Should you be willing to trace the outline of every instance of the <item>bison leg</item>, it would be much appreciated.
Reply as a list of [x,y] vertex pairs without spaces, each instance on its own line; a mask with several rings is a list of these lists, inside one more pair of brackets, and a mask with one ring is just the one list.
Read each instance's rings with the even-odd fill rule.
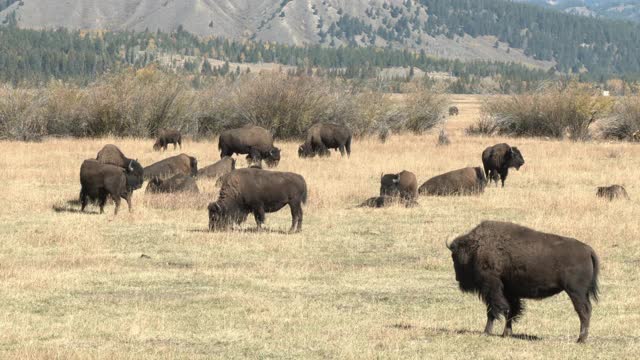
[[81,210],[83,213],[88,202],[88,196],[85,191],[81,190],[80,195],[81,206]]
[[494,320],[502,316],[508,317],[508,315],[510,308],[509,304],[504,294],[504,287],[502,282],[499,278],[491,277],[483,280],[484,286],[481,292],[481,296],[483,300],[487,305],[487,321],[484,332],[488,335],[490,334],[492,329]]
[[129,212],[131,213],[133,212],[132,205],[132,193],[128,193],[125,199],[127,203]]
[[265,219],[265,211],[263,207],[259,207],[253,212],[257,227],[258,230],[262,230],[262,224],[264,223]]
[[178,149],[177,148],[177,143],[174,142],[173,144],[174,146],[174,150]]
[[118,211],[120,206],[121,200],[119,196],[114,196],[113,199],[115,204],[114,215],[114,216],[117,215]]
[[501,179],[502,187],[504,187],[504,184],[508,174],[508,168],[504,170],[501,170],[499,174]]
[[99,202],[100,214],[103,214],[104,212],[104,207],[106,203],[107,199],[107,193],[101,193],[99,196]]
[[580,319],[580,334],[577,342],[582,343],[586,342],[588,335],[592,307],[587,293],[582,293],[570,291],[567,291],[568,294]]
[[512,334],[512,323],[517,320],[517,318],[521,315],[523,308],[521,299],[517,298],[508,297],[507,299],[509,304],[509,311],[506,318],[506,322],[502,337],[510,337]]
[[292,220],[292,225],[289,231],[291,233],[296,232],[300,232],[302,227],[302,225],[303,213],[301,204],[299,202],[295,203],[290,203],[289,205],[291,210]]
[[344,157],[345,153],[345,147],[344,145],[340,145],[339,147],[339,151],[340,151],[342,157]]

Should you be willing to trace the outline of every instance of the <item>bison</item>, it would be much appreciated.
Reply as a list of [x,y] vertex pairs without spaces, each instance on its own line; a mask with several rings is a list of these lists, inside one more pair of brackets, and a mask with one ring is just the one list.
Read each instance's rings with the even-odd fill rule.
[[144,175],[144,169],[138,161],[133,159],[127,158],[117,146],[111,144],[107,144],[97,153],[96,160],[101,163],[114,165],[126,169],[128,173],[132,174],[137,177],[139,182],[142,183]]
[[159,151],[161,148],[166,151],[168,144],[174,144],[174,151],[178,145],[181,148],[182,137],[181,134],[178,130],[168,129],[161,129],[158,134],[158,137],[156,141],[153,146],[153,151]]
[[398,204],[400,203],[404,204],[407,208],[416,206],[419,204],[413,199],[405,199],[392,196],[383,195],[381,196],[373,197],[368,199],[357,207],[365,207],[380,208],[390,206],[394,204]]
[[482,160],[486,177],[489,181],[494,180],[497,187],[498,181],[498,175],[499,175],[503,188],[507,176],[509,168],[516,168],[517,171],[525,162],[521,153],[517,147],[512,147],[505,143],[503,143],[488,147],[482,152]]
[[221,177],[235,169],[236,164],[236,160],[228,156],[226,156],[217,162],[211,165],[205,167],[198,170],[198,177],[217,178]]
[[265,213],[276,212],[286,205],[290,206],[292,217],[292,225],[290,231],[301,232],[303,216],[302,205],[307,201],[307,186],[303,177],[295,173],[271,171],[249,168],[235,170],[226,175],[220,191],[218,200],[209,204],[208,208],[209,222],[209,229],[213,231],[226,229],[234,223],[240,224],[245,220],[250,212],[254,215],[259,231],[265,220]]
[[611,201],[615,199],[622,198],[629,200],[629,197],[624,187],[620,185],[612,185],[607,187],[598,187],[596,195],[607,199]]
[[235,129],[227,130],[221,133],[219,137],[218,146],[221,158],[235,154],[248,154],[248,158],[255,162],[260,162],[264,159],[269,167],[273,167],[277,166],[280,160],[280,150],[273,145],[274,142],[272,134],[263,127],[249,125],[244,127]]
[[450,116],[457,116],[459,114],[459,110],[458,107],[454,106],[450,106],[448,111]]
[[417,180],[415,174],[408,171],[404,170],[397,174],[384,174],[381,178],[380,196],[398,196],[404,199],[410,200],[415,198],[417,195]]
[[350,156],[351,150],[351,146],[352,134],[351,130],[344,126],[327,123],[319,123],[310,127],[307,131],[307,135],[305,143],[299,146],[298,153],[300,158],[313,157],[316,155],[323,156],[330,156],[329,149],[339,150],[343,157],[346,151],[347,156]]
[[119,167],[114,165],[101,163],[96,160],[90,159],[84,161],[81,166],[80,173],[81,192],[80,193],[81,210],[83,212],[89,200],[97,201],[100,208],[100,213],[104,213],[104,206],[109,194],[115,203],[114,215],[116,216],[123,197],[127,202],[129,211],[132,211],[131,199],[133,191],[140,188],[142,183],[139,177],[130,170]]
[[456,195],[464,195],[475,194],[484,192],[487,181],[481,168],[479,167],[467,167],[442,174],[434,177],[426,181],[417,191],[423,195],[435,195],[439,196]]
[[159,178],[168,178],[177,174],[183,174],[189,176],[197,176],[198,171],[197,168],[197,159],[183,153],[182,154],[167,158],[144,168],[144,178],[148,180],[156,177]]
[[571,300],[580,320],[580,334],[577,342],[586,342],[591,314],[591,299],[598,300],[598,258],[591,247],[575,239],[536,231],[526,227],[506,222],[484,221],[470,232],[455,239],[448,247],[451,252],[456,278],[462,291],[478,294],[487,307],[487,321],[484,332],[490,335],[494,320],[504,316],[506,320],[503,336],[512,336],[512,324],[523,312],[522,299],[543,299],[565,291]]
[[146,188],[145,192],[150,193],[175,193],[182,192],[199,193],[198,187],[194,178],[183,174],[177,174],[168,179],[164,180],[157,177],[152,178]]

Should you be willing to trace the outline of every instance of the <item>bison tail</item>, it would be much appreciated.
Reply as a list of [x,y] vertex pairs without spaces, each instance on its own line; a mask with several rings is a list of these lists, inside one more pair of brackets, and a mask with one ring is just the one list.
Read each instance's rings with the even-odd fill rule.
[[599,289],[598,284],[599,266],[599,262],[598,258],[594,252],[592,252],[591,257],[592,262],[593,266],[593,277],[590,285],[588,291],[588,296],[592,299],[597,302],[598,300]]

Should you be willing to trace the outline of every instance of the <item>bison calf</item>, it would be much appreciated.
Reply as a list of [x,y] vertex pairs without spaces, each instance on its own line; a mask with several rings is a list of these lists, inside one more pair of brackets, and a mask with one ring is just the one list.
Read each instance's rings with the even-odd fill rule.
[[421,195],[435,195],[439,196],[456,195],[466,195],[479,193],[483,193],[487,182],[481,167],[469,167],[452,171],[434,177],[426,181],[418,190]]
[[489,181],[493,180],[497,185],[499,176],[503,187],[508,174],[509,168],[516,168],[517,171],[525,162],[521,153],[517,147],[512,147],[505,143],[503,143],[488,147],[482,152],[482,160],[485,172],[485,175]]
[[241,224],[251,212],[254,216],[259,230],[265,220],[265,213],[276,212],[286,205],[290,206],[292,217],[292,224],[290,232],[301,231],[303,217],[302,204],[306,203],[307,197],[307,186],[303,177],[297,174],[286,172],[280,172],[249,168],[235,170],[226,175],[220,191],[218,200],[209,204],[208,209],[210,230],[224,230],[234,223]]
[[172,193],[185,192],[198,193],[199,191],[195,180],[193,177],[180,174],[178,174],[166,180],[163,180],[156,177],[152,179],[148,184],[145,192],[150,193]]
[[506,222],[484,221],[470,232],[455,239],[448,247],[451,252],[456,278],[462,291],[477,293],[487,306],[487,321],[484,332],[490,335],[495,319],[504,316],[506,320],[503,336],[510,336],[512,332],[512,324],[523,312],[522,299],[542,299],[565,291],[571,300],[580,320],[580,334],[577,342],[583,342],[587,339],[592,307],[590,299],[598,300],[598,259],[593,249],[587,245],[577,240],[552,234],[539,232],[525,227]]
[[81,190],[80,194],[81,208],[83,212],[89,200],[98,201],[100,209],[100,213],[104,213],[104,206],[109,195],[115,203],[114,215],[116,216],[123,197],[127,202],[129,211],[132,211],[131,199],[133,191],[140,188],[142,184],[138,176],[130,171],[114,165],[101,163],[96,160],[85,160],[81,166],[80,173]]
[[173,144],[175,150],[178,145],[182,150],[181,143],[182,139],[181,134],[179,131],[171,129],[163,129],[159,131],[157,139],[153,146],[153,150],[158,151],[162,148],[166,152],[168,144]]
[[629,197],[624,187],[620,185],[612,185],[607,187],[598,187],[596,195],[607,199],[611,201],[615,199],[622,198],[629,200]]
[[397,174],[384,174],[381,178],[380,196],[398,196],[404,199],[410,200],[415,198],[417,195],[417,180],[415,174],[408,171],[404,170]]

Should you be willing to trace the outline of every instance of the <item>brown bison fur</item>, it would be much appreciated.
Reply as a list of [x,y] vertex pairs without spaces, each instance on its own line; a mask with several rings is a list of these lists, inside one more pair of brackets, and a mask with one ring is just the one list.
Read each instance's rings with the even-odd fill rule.
[[153,150],[158,151],[162,148],[163,150],[167,150],[168,144],[174,144],[174,151],[178,145],[181,148],[182,137],[181,134],[178,130],[170,129],[161,129],[158,134],[158,137],[156,141],[153,146]]
[[470,232],[455,239],[448,247],[451,252],[457,280],[462,291],[477,293],[487,306],[487,321],[484,332],[490,334],[494,320],[502,316],[506,318],[503,336],[510,336],[512,332],[512,324],[521,314],[523,310],[522,299],[543,299],[565,291],[571,300],[580,320],[580,334],[577,342],[586,342],[591,314],[591,299],[598,300],[598,259],[593,249],[587,245],[575,239],[537,231],[515,224],[504,222],[484,221]]
[[597,196],[605,198],[611,201],[615,199],[622,198],[629,200],[629,197],[624,187],[620,185],[613,185],[606,187],[597,187]]
[[458,107],[454,106],[451,106],[449,109],[449,115],[452,116],[457,116],[459,114],[459,110]]
[[352,134],[351,130],[344,126],[327,123],[319,123],[312,126],[308,129],[305,143],[299,146],[298,153],[299,157],[314,157],[316,154],[320,156],[330,156],[329,149],[339,150],[343,157],[346,151],[347,156],[350,156],[351,150],[351,146]]
[[439,196],[458,195],[464,195],[475,194],[484,192],[487,181],[481,168],[479,167],[467,167],[442,174],[434,177],[426,181],[418,190],[421,195],[435,195]]
[[236,160],[228,156],[226,156],[217,162],[211,165],[205,167],[198,170],[198,177],[218,178],[230,172],[235,169]]
[[142,183],[137,176],[120,167],[109,164],[103,164],[95,160],[90,159],[84,161],[81,166],[80,173],[81,192],[80,193],[81,210],[83,212],[89,200],[93,201],[97,201],[100,207],[100,213],[104,213],[104,206],[109,195],[115,203],[114,215],[117,215],[122,197],[127,201],[129,211],[132,211],[131,199],[133,191],[141,187]]
[[295,173],[270,171],[258,169],[247,168],[235,170],[226,175],[220,191],[218,200],[209,204],[208,208],[209,216],[209,230],[224,230],[234,223],[239,224],[246,220],[248,214],[253,213],[259,230],[265,220],[265,213],[276,212],[286,205],[290,206],[292,217],[292,225],[290,231],[301,231],[303,217],[302,204],[306,203],[307,197],[307,186],[303,177]]
[[637,142],[640,142],[640,130],[635,131],[632,135],[632,139]]
[[419,204],[413,199],[404,199],[396,197],[384,195],[370,198],[357,207],[366,207],[379,208],[391,206],[395,204],[402,204],[407,208],[416,206]]
[[248,158],[252,159],[252,161],[259,162],[264,159],[269,167],[273,167],[277,166],[280,160],[280,150],[273,145],[274,142],[272,134],[267,130],[258,126],[249,125],[240,128],[223,131],[219,136],[218,149],[220,150],[221,158],[225,156],[231,156],[234,154],[248,154]]
[[380,195],[397,196],[407,199],[414,199],[417,195],[417,180],[415,174],[408,171],[404,170],[397,174],[386,174],[381,177]]
[[131,159],[125,156],[121,150],[116,146],[111,144],[107,144],[97,153],[96,160],[101,163],[114,165],[122,168],[128,170],[128,172],[133,174],[139,177],[140,181],[142,181],[144,173],[143,167],[141,165],[137,160]]
[[489,181],[494,180],[497,187],[498,178],[501,178],[502,188],[508,175],[508,169],[514,167],[517,171],[525,162],[523,156],[517,147],[512,147],[505,143],[501,143],[486,148],[482,154],[482,160],[486,177]]
[[183,153],[182,154],[167,158],[144,168],[144,179],[160,178],[163,179],[171,177],[177,174],[181,174],[189,176],[197,176],[198,171],[197,168],[197,159]]
[[156,177],[150,180],[147,186],[146,191],[148,193],[174,193],[183,192],[200,193],[195,180],[193,177],[181,174],[178,174],[168,179],[164,180]]

